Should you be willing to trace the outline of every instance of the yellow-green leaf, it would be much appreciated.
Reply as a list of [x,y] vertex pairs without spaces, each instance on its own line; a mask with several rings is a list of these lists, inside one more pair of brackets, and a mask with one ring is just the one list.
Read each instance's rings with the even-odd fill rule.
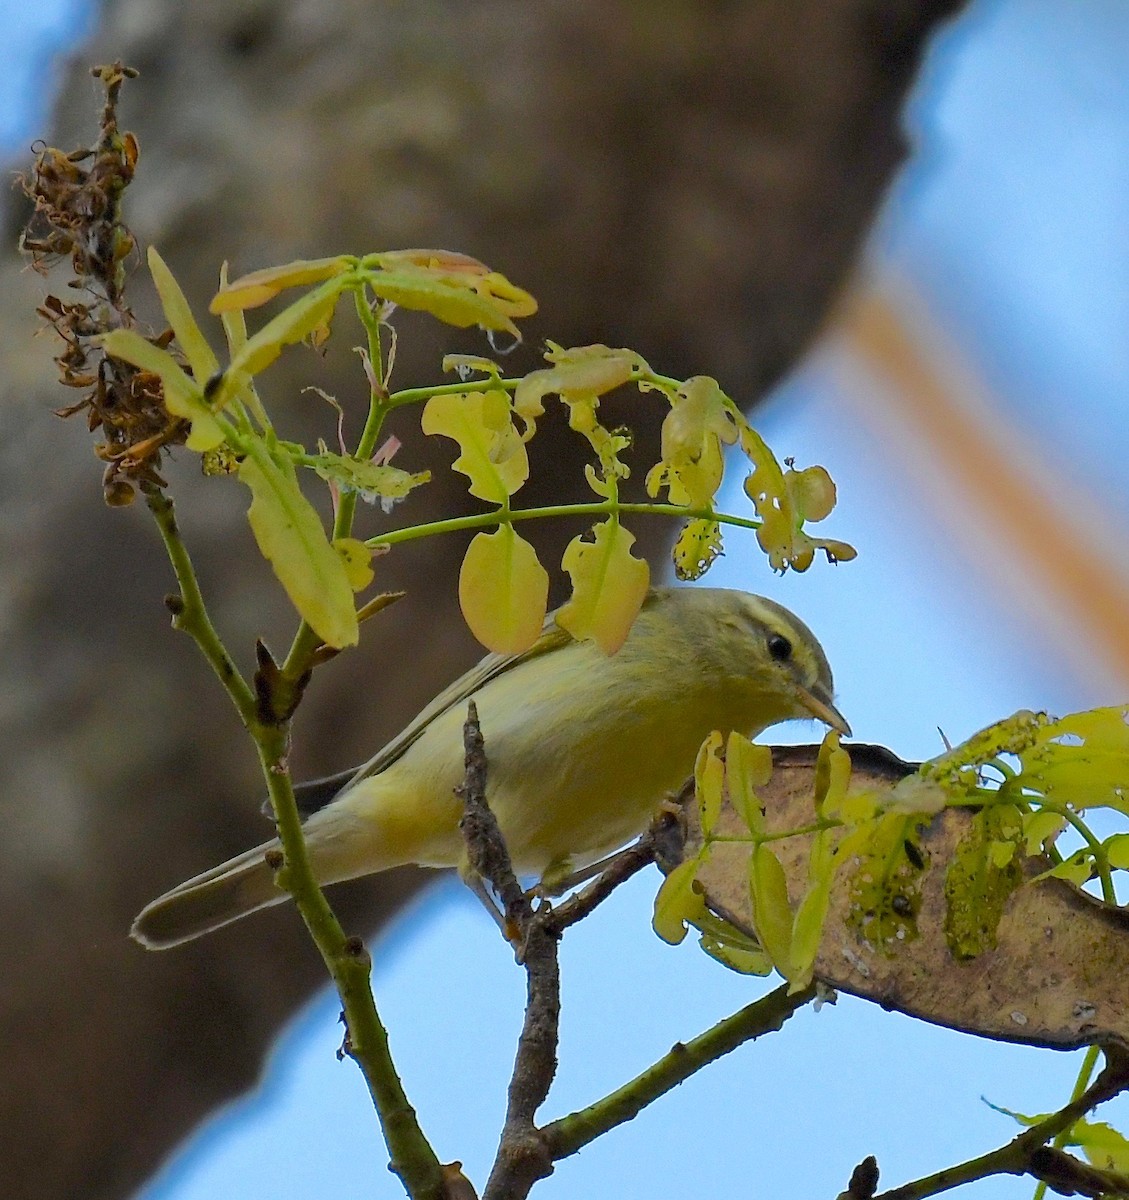
[[641,607],[649,586],[649,568],[646,562],[635,558],[630,552],[635,537],[612,518],[594,527],[594,540],[586,541],[581,537],[574,538],[565,551],[562,564],[572,579],[573,595],[556,616],[557,624],[578,640],[591,639],[607,654],[613,654],[622,646]]
[[390,512],[394,504],[408,495],[410,491],[430,480],[430,472],[411,473],[387,464],[380,464],[350,456],[336,454],[324,450],[306,462],[320,477],[345,491],[357,491],[366,502],[379,501],[384,513]]
[[703,933],[698,940],[702,950],[717,962],[740,974],[764,977],[771,974],[774,965],[761,947],[736,945],[728,941]]
[[681,580],[690,581],[699,579],[723,551],[721,527],[718,522],[705,519],[695,519],[686,523],[676,541],[672,554],[676,577]]
[[529,470],[528,457],[525,444],[513,424],[510,399],[505,391],[497,389],[492,391],[448,394],[430,397],[424,409],[421,424],[424,434],[446,436],[456,441],[462,451],[452,466],[470,479],[469,491],[472,495],[502,505],[527,481]]
[[186,443],[190,450],[204,452],[215,449],[225,440],[224,432],[204,398],[201,386],[187,375],[171,354],[148,341],[133,330],[117,329],[101,337],[101,344],[106,353],[158,376],[161,380],[165,406],[171,414],[189,421],[192,428]]
[[1025,853],[1030,856],[1040,853],[1049,844],[1053,844],[1066,826],[1066,819],[1056,812],[1044,809],[1039,809],[1031,812],[1024,813],[1022,817],[1022,827]]
[[686,859],[667,876],[656,895],[652,922],[653,928],[658,937],[669,944],[676,945],[684,941],[688,925],[693,924],[708,911],[703,897],[695,885],[700,859]]
[[754,743],[737,732],[730,732],[727,739],[725,766],[726,784],[731,805],[755,837],[764,833],[764,810],[756,790],[768,783],[773,771],[772,753],[770,747]]
[[1110,866],[1116,869],[1129,870],[1129,834],[1122,833],[1112,836],[1103,843],[1104,850]]
[[249,378],[259,373],[276,360],[286,345],[298,343],[326,325],[335,308],[344,284],[340,278],[331,278],[287,307],[247,340],[225,371],[225,379],[229,376],[236,380]]
[[358,261],[354,256],[340,255],[316,260],[297,260],[275,267],[267,268],[246,274],[229,283],[224,282],[208,307],[213,314],[258,307],[272,299],[285,289],[322,282],[344,273],[356,265]]
[[694,775],[696,797],[699,809],[699,822],[702,836],[708,838],[721,812],[725,766],[720,757],[722,737],[718,731],[713,731],[701,745],[696,759]]
[[355,593],[361,591],[373,581],[375,574],[371,564],[374,552],[364,542],[352,537],[335,539],[331,544],[340,557],[344,565],[350,586]]
[[292,462],[286,457],[275,458],[262,442],[254,441],[240,467],[239,478],[253,493],[248,519],[262,554],[269,562],[298,612],[325,644],[338,649],[358,642],[358,627],[352,591],[344,563],[327,538],[318,515],[300,491]]
[[790,979],[792,972],[791,948],[793,924],[793,915],[788,898],[786,875],[780,862],[766,843],[760,843],[754,849],[749,862],[753,925],[759,941],[777,969],[784,977]]
[[197,384],[202,388],[218,369],[219,363],[196,321],[184,293],[154,246],[148,248],[148,265],[160,298],[163,310],[179,345],[187,357]]
[[459,599],[464,618],[475,637],[490,650],[500,653],[517,654],[529,649],[540,635],[546,613],[549,580],[531,545],[519,536],[510,524],[503,524],[494,534],[479,533],[472,540],[463,561],[459,581]]
[[789,992],[796,992],[806,987],[811,981],[828,911],[833,873],[828,862],[827,867],[811,882],[799,905],[794,919],[790,953]]

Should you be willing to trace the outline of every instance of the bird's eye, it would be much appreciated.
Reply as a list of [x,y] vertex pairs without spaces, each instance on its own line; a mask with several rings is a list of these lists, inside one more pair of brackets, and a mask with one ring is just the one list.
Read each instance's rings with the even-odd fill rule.
[[772,634],[767,641],[767,648],[770,655],[774,660],[781,662],[789,660],[792,654],[793,647],[789,639],[780,634]]

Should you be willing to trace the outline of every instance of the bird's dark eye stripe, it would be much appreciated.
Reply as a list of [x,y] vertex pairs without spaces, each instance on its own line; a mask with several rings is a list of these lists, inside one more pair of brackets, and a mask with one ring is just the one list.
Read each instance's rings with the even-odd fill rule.
[[770,656],[777,661],[787,661],[791,656],[793,648],[789,639],[779,634],[772,634],[767,641],[767,646]]

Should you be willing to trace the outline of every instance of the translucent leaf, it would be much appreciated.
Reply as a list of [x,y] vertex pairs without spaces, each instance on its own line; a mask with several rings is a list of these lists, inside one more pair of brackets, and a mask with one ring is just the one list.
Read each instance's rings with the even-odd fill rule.
[[830,562],[849,561],[858,553],[848,544],[840,541],[812,538],[803,528],[805,521],[818,521],[829,515],[835,499],[835,487],[823,467],[811,467],[802,471],[784,470],[760,435],[742,419],[738,440],[754,468],[745,481],[744,488],[762,522],[756,536],[773,569],[783,572],[790,567],[800,572],[811,566],[816,550],[822,550]]
[[825,735],[817,757],[814,790],[814,804],[817,814],[822,814],[826,805],[836,810],[846,795],[851,773],[851,762],[849,754],[840,747],[840,735],[833,729]]
[[686,381],[676,392],[667,394],[672,406],[663,423],[661,434],[661,460],[649,473],[646,481],[648,493],[656,497],[662,487],[667,487],[670,502],[697,508],[710,507],[723,478],[724,464],[722,447],[737,441],[737,427],[733,414],[733,406],[713,378],[699,376]]
[[307,293],[277,315],[245,342],[232,359],[222,378],[219,391],[226,398],[248,379],[259,373],[277,359],[286,345],[298,343],[325,327],[332,315],[345,283],[341,278],[331,278],[320,286]]
[[1052,877],[1062,879],[1076,886],[1081,886],[1090,880],[1093,874],[1093,861],[1090,855],[1085,851],[1078,851],[1037,878]]
[[764,977],[772,973],[773,963],[761,947],[747,947],[735,945],[707,934],[701,934],[699,944],[702,950],[717,962],[740,974]]
[[1034,745],[1020,754],[1023,766],[1017,785],[1082,810],[1102,804],[1129,815],[1129,711],[1124,704],[1077,713],[1037,726]]
[[790,992],[800,991],[810,983],[828,912],[833,874],[829,864],[828,869],[817,878],[811,882],[798,907],[794,920],[790,951],[791,963],[789,978]]
[[164,313],[174,333],[177,342],[185,354],[191,366],[194,379],[201,387],[217,372],[219,365],[218,361],[197,323],[182,290],[154,246],[148,248],[148,265],[160,298]]
[[1103,844],[1107,859],[1111,867],[1123,870],[1129,870],[1129,834],[1116,834],[1106,840]]
[[607,497],[611,492],[605,481],[626,478],[629,473],[627,466],[619,460],[619,454],[630,445],[630,438],[621,433],[607,430],[597,419],[599,397],[643,373],[649,373],[649,368],[643,359],[632,351],[597,345],[566,349],[550,342],[545,357],[555,366],[528,374],[518,383],[514,396],[514,407],[517,412],[530,411],[539,416],[544,397],[555,392],[568,407],[570,427],[584,436],[596,452],[600,465],[600,477],[590,469],[585,473],[589,483],[598,494]]
[[253,442],[239,469],[239,478],[252,492],[252,501],[247,517],[262,554],[268,560],[298,612],[327,646],[339,648],[358,642],[358,627],[351,588],[343,560],[328,542],[319,517],[299,489],[291,460],[273,457],[262,442]]
[[722,735],[715,730],[708,736],[699,749],[695,765],[695,792],[699,810],[699,823],[703,837],[708,838],[714,827],[721,812],[725,766],[720,757]]
[[768,783],[773,771],[772,753],[770,747],[754,743],[737,732],[730,732],[727,739],[725,764],[726,782],[730,802],[753,836],[764,834],[764,810],[756,790]]
[[686,523],[676,541],[672,554],[676,577],[685,582],[699,579],[723,551],[721,526],[715,520],[695,519]]
[[1022,833],[1024,840],[1024,851],[1029,857],[1038,854],[1048,845],[1052,845],[1066,826],[1066,819],[1054,812],[1042,808],[1022,815]]
[[1091,1163],[1099,1168],[1124,1174],[1129,1173],[1129,1139],[1107,1123],[1080,1119],[1070,1129],[1068,1145],[1079,1147]]
[[350,586],[354,592],[360,592],[374,580],[374,572],[370,564],[373,557],[373,551],[363,542],[355,538],[336,538],[331,544],[342,560]]
[[754,928],[759,941],[777,969],[786,978],[791,978],[792,970],[791,950],[793,915],[788,899],[786,875],[780,861],[766,844],[760,842],[749,857],[750,893]]
[[519,340],[521,335],[512,319],[533,315],[538,306],[531,295],[469,256],[438,250],[408,250],[383,253],[366,257],[363,262],[365,280],[375,295],[408,309],[426,311],[445,323],[458,327],[477,326],[485,330],[506,331]]
[[655,898],[652,926],[659,938],[671,945],[681,944],[686,935],[687,927],[707,912],[704,900],[695,886],[695,878],[699,865],[699,859],[687,859],[666,877]]
[[106,353],[158,376],[161,380],[165,406],[171,414],[189,421],[192,428],[186,443],[189,449],[198,452],[213,450],[225,440],[224,431],[204,399],[200,385],[188,376],[172,356],[131,330],[119,329],[102,336],[100,342]]
[[630,552],[635,537],[612,518],[594,527],[594,540],[586,541],[581,537],[574,538],[566,549],[561,563],[572,579],[573,595],[557,614],[556,623],[578,640],[592,639],[608,655],[616,653],[625,640],[646,596],[649,584],[649,568],[646,562],[635,558]]
[[924,778],[919,774],[913,774],[901,780],[890,789],[885,807],[887,811],[909,813],[937,814],[944,810],[949,800],[948,794],[937,782]]
[[546,613],[549,581],[547,573],[538,561],[534,548],[517,534],[511,525],[503,524],[494,534],[479,533],[472,540],[463,561],[459,581],[459,600],[464,617],[473,634],[484,646],[497,653],[518,654],[530,648],[540,635]]
[[945,919],[945,937],[954,958],[969,959],[995,947],[997,930],[1007,898],[1023,881],[1022,870],[1015,854],[1001,863],[1002,853],[995,847],[1002,842],[1018,843],[1023,837],[1021,814],[1013,805],[998,804],[988,806],[976,813],[965,836],[958,845],[945,877],[946,914]]
[[434,395],[428,401],[422,414],[422,429],[425,434],[439,434],[456,440],[462,452],[452,466],[470,479],[469,491],[474,496],[502,505],[525,483],[529,472],[528,457],[525,444],[512,423],[510,399],[505,390]]
[[324,451],[313,457],[309,464],[320,477],[343,491],[356,491],[369,503],[379,501],[384,512],[390,512],[393,504],[407,496],[412,489],[429,481],[431,477],[430,471],[411,473],[389,465]]
[[842,838],[837,849],[838,860],[855,864],[847,882],[850,905],[850,922],[872,947],[886,954],[894,952],[898,945],[918,938],[917,917],[921,901],[921,888],[928,859],[917,832],[919,817],[897,813],[881,813]]
[[296,260],[286,264],[249,273],[223,285],[211,301],[209,308],[215,314],[258,307],[272,299],[285,289],[323,282],[345,273],[357,265],[358,259],[347,254],[315,260]]

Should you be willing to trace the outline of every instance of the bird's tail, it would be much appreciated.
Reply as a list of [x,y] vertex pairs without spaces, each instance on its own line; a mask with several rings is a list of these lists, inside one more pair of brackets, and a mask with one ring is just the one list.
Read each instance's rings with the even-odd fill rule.
[[136,918],[131,928],[132,937],[149,949],[166,949],[193,939],[236,920],[253,911],[288,899],[288,894],[275,884],[273,871],[266,863],[265,854],[279,843],[271,840],[181,884],[149,903]]

